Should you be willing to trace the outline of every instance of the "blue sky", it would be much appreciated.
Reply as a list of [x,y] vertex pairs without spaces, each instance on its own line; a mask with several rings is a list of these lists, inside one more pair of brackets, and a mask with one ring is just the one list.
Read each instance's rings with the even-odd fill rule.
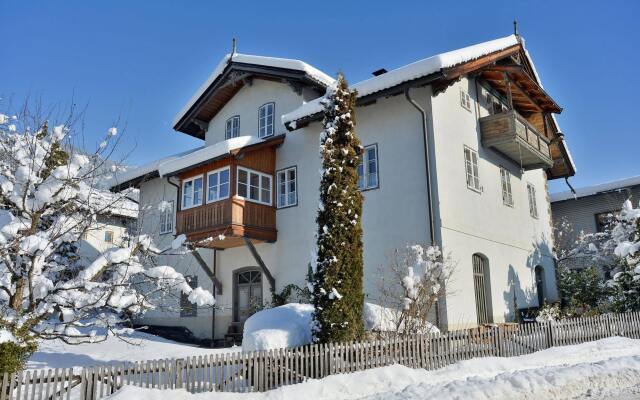
[[[0,5],[0,37],[3,41],[0,68],[0,107],[21,103],[26,97],[42,99],[42,103],[67,107],[73,102],[85,110],[83,129],[87,145],[94,146],[115,120],[127,128],[119,152],[130,153],[127,162],[136,165],[198,145],[200,141],[171,130],[171,120],[230,48],[232,36],[238,39],[238,50],[244,53],[299,58],[332,75],[341,70],[353,82],[369,77],[371,72],[381,67],[389,69],[441,52],[510,34],[515,16],[547,90],[565,110],[558,118],[579,170],[572,183],[579,186],[640,174],[637,110],[640,76],[637,72],[640,1],[506,1],[406,2],[286,1],[257,2],[171,1],[0,1]],[[567,188],[559,182],[552,182],[552,192]]]

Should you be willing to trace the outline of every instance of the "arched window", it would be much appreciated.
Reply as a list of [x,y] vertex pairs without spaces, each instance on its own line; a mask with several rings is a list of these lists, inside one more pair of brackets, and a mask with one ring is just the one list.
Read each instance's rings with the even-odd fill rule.
[[544,268],[539,265],[535,267],[535,281],[539,307],[543,307],[546,296],[546,292],[544,278]]
[[487,258],[479,254],[472,255],[473,273],[474,289],[476,308],[477,320],[477,324],[492,323],[491,298],[489,279],[489,268]]
[[234,272],[234,304],[233,311],[234,321],[242,323],[262,306],[263,302],[262,289],[262,274],[259,268],[255,267],[246,267],[238,270]]

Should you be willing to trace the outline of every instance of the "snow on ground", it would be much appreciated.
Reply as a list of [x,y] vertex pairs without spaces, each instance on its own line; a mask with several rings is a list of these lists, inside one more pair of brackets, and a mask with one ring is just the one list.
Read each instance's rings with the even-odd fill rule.
[[89,366],[104,364],[115,364],[145,360],[181,358],[183,357],[240,351],[239,347],[217,349],[203,348],[176,342],[142,332],[137,331],[123,336],[129,343],[115,337],[111,336],[104,342],[98,343],[75,345],[66,344],[59,340],[47,341],[42,341],[37,352],[32,355],[27,364],[27,369],[46,368],[63,368]]
[[640,340],[615,337],[577,345],[549,349],[525,356],[506,358],[488,357],[464,361],[436,371],[414,370],[397,365],[350,374],[334,375],[321,380],[312,380],[301,384],[288,386],[264,393],[235,394],[231,393],[213,393],[190,394],[183,390],[164,391],[131,387],[126,387],[112,396],[111,400],[124,400],[133,398],[141,400],[192,400],[207,399],[224,400],[327,399],[429,399],[545,399],[640,399]]

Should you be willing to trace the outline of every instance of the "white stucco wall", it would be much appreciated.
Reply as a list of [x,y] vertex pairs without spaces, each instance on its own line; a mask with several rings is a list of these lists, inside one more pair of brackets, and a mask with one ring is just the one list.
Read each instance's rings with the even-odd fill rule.
[[[447,305],[450,327],[476,323],[471,259],[474,253],[481,253],[489,260],[493,314],[494,322],[510,321],[513,316],[513,290],[517,292],[517,308],[537,305],[533,267],[539,264],[544,267],[548,299],[556,299],[555,276],[551,251],[553,244],[545,175],[541,169],[521,173],[519,166],[492,150],[482,146],[478,118],[487,114],[483,100],[477,105],[475,81],[463,79],[433,98],[433,123],[435,158],[437,174],[442,245],[446,253],[450,253],[457,264],[457,270],[448,288]],[[479,176],[483,190],[479,193],[467,188],[463,150],[465,145],[477,151],[479,156]],[[503,205],[500,172],[500,165],[510,170],[514,207]],[[530,217],[527,193],[527,181],[536,187],[538,218]],[[460,88],[467,91],[474,100],[470,112],[460,105]]]

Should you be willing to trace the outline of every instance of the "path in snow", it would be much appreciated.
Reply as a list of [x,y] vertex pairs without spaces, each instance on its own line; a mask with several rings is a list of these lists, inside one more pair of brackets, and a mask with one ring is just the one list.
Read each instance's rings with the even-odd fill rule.
[[554,348],[523,356],[508,358],[487,357],[464,361],[436,371],[414,370],[397,365],[350,374],[334,375],[321,380],[313,380],[297,385],[287,386],[265,393],[236,394],[232,393],[206,393],[192,395],[183,390],[165,391],[127,387],[112,396],[112,400],[125,400],[133,398],[143,400],[199,400],[208,399],[223,400],[330,399],[389,400],[434,398],[439,400],[456,399],[474,400],[479,399],[640,399],[640,340],[615,337],[579,345]]
[[27,369],[46,368],[63,368],[89,366],[147,360],[179,358],[183,357],[240,351],[240,347],[217,349],[204,348],[176,342],[146,333],[137,331],[123,336],[130,344],[118,338],[111,336],[105,342],[89,344],[73,345],[66,344],[60,340],[42,341],[37,352],[32,355],[27,364]]

